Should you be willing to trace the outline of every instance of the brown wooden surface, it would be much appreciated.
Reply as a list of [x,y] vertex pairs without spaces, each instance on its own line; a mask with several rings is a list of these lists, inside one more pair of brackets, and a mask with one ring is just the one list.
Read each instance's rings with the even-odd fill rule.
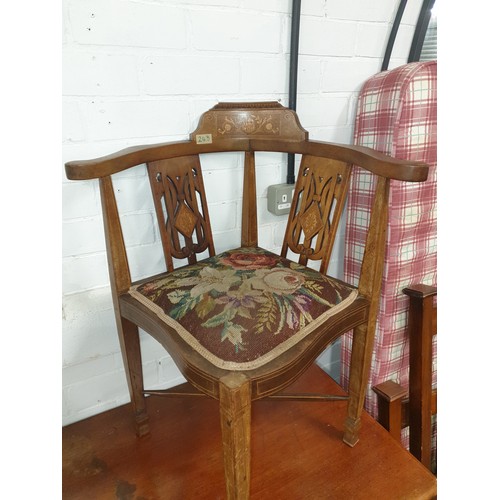
[[227,500],[248,500],[250,492],[250,455],[251,433],[251,394],[249,381],[242,373],[232,373],[220,379],[220,419],[224,462],[225,466]]
[[[400,422],[400,428],[404,428],[410,425],[408,391],[399,384],[390,380],[374,386],[373,390],[377,392],[379,409],[378,419],[379,423],[398,439],[400,439],[400,432],[397,430],[398,422]],[[437,415],[437,389],[433,389],[431,396],[431,415]],[[398,397],[393,397],[393,390],[387,390],[387,383],[393,383],[398,393]],[[396,412],[400,414],[395,416]]]
[[302,127],[296,114],[276,101],[268,101],[264,102],[220,102],[201,116],[197,129],[190,134],[190,139],[198,143],[214,142],[226,139],[252,138],[259,139],[270,139],[277,138],[288,141],[302,141],[308,139],[308,132]]
[[256,180],[255,161],[255,156],[254,152],[245,152],[243,189],[242,204],[242,218],[241,245],[244,247],[258,246],[258,231],[257,208]]
[[[420,288],[406,288],[402,291],[410,296],[410,304],[408,328],[410,340],[409,396],[410,451],[429,468],[431,468],[432,451],[431,447],[432,425],[431,421],[433,392],[432,387],[432,343],[433,335],[437,333],[435,329],[437,322],[437,307],[433,304],[434,296],[437,292],[437,288],[419,286]],[[421,296],[415,295],[415,292],[420,293]]]
[[359,293],[368,299],[370,303],[367,322],[356,327],[353,331],[351,358],[349,373],[349,394],[348,415],[345,422],[345,430],[344,441],[352,447],[359,441],[360,416],[364,403],[371,360],[373,353],[373,348],[381,287],[384,262],[388,211],[388,205],[390,182],[385,178],[379,177],[377,181],[370,222],[367,236],[358,287]]
[[373,387],[374,392],[377,394],[378,410],[378,420],[381,424],[397,441],[401,441],[401,430],[403,426],[403,398],[407,396],[407,391],[399,384],[392,380],[388,380]]
[[[62,498],[66,500],[87,499],[152,500],[225,499],[225,490],[218,402],[208,398],[169,398],[151,397],[147,400],[150,417],[151,434],[142,438],[135,437],[130,405],[126,405],[63,428],[63,445]],[[292,402],[262,400],[253,405],[252,420],[251,498],[260,499],[314,500],[327,499],[428,499],[436,495],[436,479],[425,467],[406,451],[377,423],[363,411],[359,444],[352,449],[342,442],[343,422],[346,411],[346,402]],[[340,387],[314,364],[292,388],[298,391],[320,391],[343,394]]]

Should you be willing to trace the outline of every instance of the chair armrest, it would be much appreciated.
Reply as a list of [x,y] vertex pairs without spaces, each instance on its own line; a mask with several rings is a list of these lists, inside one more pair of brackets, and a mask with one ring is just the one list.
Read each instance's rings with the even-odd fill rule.
[[389,380],[376,385],[372,389],[377,395],[383,399],[388,402],[393,402],[397,400],[402,399],[407,395],[407,390],[393,380]]
[[149,145],[142,145],[130,147],[109,155],[94,159],[69,161],[65,165],[67,178],[71,180],[86,180],[108,176],[140,164],[173,157],[214,152],[235,151],[277,151],[333,158],[360,166],[377,175],[397,180],[413,182],[421,182],[427,180],[428,170],[428,165],[422,162],[399,160],[367,147],[337,144],[315,141],[291,142],[265,139],[232,139],[230,140],[221,140],[213,144],[197,144],[190,140]]
[[378,401],[378,421],[397,441],[401,441],[401,430],[403,423],[403,399],[407,395],[407,391],[399,384],[391,380],[389,380],[382,383],[378,384],[372,388],[377,395]]
[[408,296],[423,299],[427,297],[437,295],[437,287],[423,284],[416,284],[410,286],[403,289],[403,293]]
[[146,145],[133,146],[99,158],[94,159],[70,161],[65,164],[67,178],[71,180],[86,180],[105,177],[144,163],[182,156],[215,152],[248,150],[248,140],[239,140],[222,141],[215,145],[211,144],[200,145],[190,140]]
[[[427,180],[429,168],[428,164],[419,161],[405,160],[398,159],[368,147],[354,145],[340,144],[333,144],[323,143],[337,149],[338,159],[360,166],[376,175],[396,180],[411,182],[422,182]],[[321,149],[322,141],[309,141],[309,143],[316,151]]]

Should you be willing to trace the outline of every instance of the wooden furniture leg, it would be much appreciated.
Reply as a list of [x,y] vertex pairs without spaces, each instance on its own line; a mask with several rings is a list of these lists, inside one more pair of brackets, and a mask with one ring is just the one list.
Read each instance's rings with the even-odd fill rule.
[[251,408],[250,385],[248,379],[242,374],[234,373],[223,377],[220,381],[220,417],[221,423],[227,499],[231,500],[248,500],[250,491],[250,436]]
[[372,353],[373,338],[370,342],[367,330],[367,325],[363,324],[353,330],[353,343],[351,359],[351,364],[349,380],[349,398],[347,416],[345,421],[343,441],[347,444],[352,447],[358,442],[361,417],[366,390],[366,381]]
[[417,285],[413,287],[404,289],[403,292],[410,297],[409,323],[408,327],[410,338],[409,404],[410,446],[410,452],[427,467],[431,468],[431,417],[433,413],[432,408],[432,343],[433,335],[436,331],[436,309],[433,303],[437,288],[424,285]]
[[364,403],[370,366],[373,353],[373,349],[377,319],[383,269],[385,252],[385,240],[388,214],[389,182],[386,178],[379,177],[377,181],[370,224],[365,247],[365,254],[363,260],[359,285],[359,293],[370,299],[370,307],[368,313],[367,322],[360,325],[353,330],[353,335],[349,382],[349,395],[348,412],[345,424],[343,441],[351,447],[355,445],[359,439],[360,418]]
[[108,255],[112,257],[108,262],[111,290],[119,339],[135,420],[136,432],[139,437],[149,433],[148,419],[145,402],[140,344],[138,328],[135,324],[122,317],[120,312],[119,295],[127,291],[130,286],[131,281],[126,252],[123,240],[123,236],[119,222],[119,215],[111,177],[100,178],[99,182],[105,231],[107,235],[106,244]]
[[123,358],[132,405],[134,412],[136,430],[137,436],[143,436],[149,433],[149,418],[146,412],[146,403],[144,394],[143,375],[141,358],[140,341],[138,329],[136,325],[122,317],[120,318],[121,326],[119,324],[119,334]]

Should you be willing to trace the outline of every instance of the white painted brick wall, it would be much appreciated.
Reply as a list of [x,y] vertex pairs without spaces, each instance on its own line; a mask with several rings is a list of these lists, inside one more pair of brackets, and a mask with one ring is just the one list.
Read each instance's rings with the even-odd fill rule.
[[[238,57],[214,56],[208,55],[190,55],[156,56],[148,57],[141,66],[142,80],[145,92],[149,95],[167,95],[218,94],[235,94],[239,92],[240,82],[239,71],[240,61]],[[225,79],[220,77],[226,75]]]
[[82,45],[96,45],[114,47],[130,47],[184,49],[187,44],[187,27],[186,10],[177,7],[148,2],[140,2],[116,0],[70,0],[66,2],[68,10],[71,34],[75,43]]
[[[202,51],[215,51],[235,53],[247,52],[253,52],[278,54],[282,49],[283,26],[284,19],[283,14],[270,13],[266,12],[262,13],[240,9],[235,11],[221,11],[211,8],[202,10],[192,10],[190,17],[190,21],[192,29],[192,43],[195,49]],[[242,2],[250,6],[252,2]]]
[[313,17],[305,17],[301,19],[300,32],[299,49],[300,53],[311,55],[352,57],[355,53],[356,38],[357,32],[357,24],[347,21],[338,21],[334,19],[328,19]]
[[[63,104],[62,161],[99,157],[133,145],[184,139],[196,126],[201,113],[223,100],[279,100],[287,104],[291,0],[63,0]],[[69,182],[62,173],[63,372],[63,423],[65,425],[129,401],[110,297],[98,186],[96,181]],[[311,138],[341,142],[351,142],[357,94],[364,80],[379,71],[397,0],[309,0],[302,3],[297,109],[303,125],[309,129]],[[160,239],[153,223],[155,216],[144,165],[116,175],[115,188],[129,251],[131,272],[134,279],[164,270]],[[242,161],[240,153],[201,157],[216,246],[219,252],[240,245]],[[260,245],[279,251],[287,217],[267,213],[267,186],[286,181],[286,156],[281,154],[258,154],[256,160]],[[150,336],[140,334],[147,387],[168,387],[184,380],[168,354]],[[393,64],[404,64],[421,2],[410,0],[396,44]],[[318,363],[334,373],[338,362],[338,348],[333,348],[321,357]],[[340,240],[334,249],[330,271],[338,276],[342,270],[343,246]]]

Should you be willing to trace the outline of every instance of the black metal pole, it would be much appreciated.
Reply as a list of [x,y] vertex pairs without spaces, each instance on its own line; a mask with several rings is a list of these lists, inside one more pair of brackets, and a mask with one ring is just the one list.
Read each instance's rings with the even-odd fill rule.
[[408,58],[408,63],[419,61],[424,41],[431,15],[431,11],[436,0],[423,0],[423,2],[415,31]]
[[[300,20],[301,0],[293,0],[292,10],[291,29],[290,63],[289,82],[289,108],[296,111],[297,89],[298,61],[299,36],[300,26]],[[295,165],[294,154],[288,154],[287,184],[295,184],[294,163]]]
[[407,2],[407,0],[401,0],[394,20],[387,45],[381,69],[381,71],[387,71],[390,60],[394,44],[401,21]]

